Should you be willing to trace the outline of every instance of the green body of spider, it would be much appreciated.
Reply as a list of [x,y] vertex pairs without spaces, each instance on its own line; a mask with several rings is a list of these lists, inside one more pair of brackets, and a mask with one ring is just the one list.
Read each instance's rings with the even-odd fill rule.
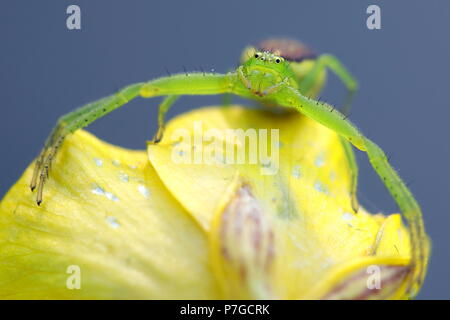
[[[429,251],[429,243],[423,226],[421,209],[412,194],[389,163],[382,149],[366,137],[340,112],[332,106],[313,99],[320,91],[325,80],[326,67],[338,75],[350,91],[354,91],[357,86],[353,78],[336,58],[330,55],[313,56],[303,48],[295,47],[295,43],[281,42],[276,39],[266,42],[265,47],[270,45],[274,47],[260,50],[250,47],[244,51],[242,64],[234,71],[226,74],[206,73],[198,73],[178,74],[128,86],[109,96],[86,105],[62,117],[46,142],[44,148],[37,159],[30,187],[33,191],[37,186],[37,204],[41,205],[45,181],[49,175],[49,168],[66,136],[76,130],[81,128],[139,96],[146,98],[167,96],[160,107],[159,118],[159,129],[155,140],[160,140],[164,126],[164,115],[179,95],[203,95],[232,94],[295,110],[329,128],[341,136],[350,163],[357,169],[350,144],[361,150],[366,152],[373,167],[397,203],[410,228],[412,252],[409,292],[412,297],[424,278]],[[353,188],[356,189],[356,174]],[[356,199],[353,207],[357,210]]]

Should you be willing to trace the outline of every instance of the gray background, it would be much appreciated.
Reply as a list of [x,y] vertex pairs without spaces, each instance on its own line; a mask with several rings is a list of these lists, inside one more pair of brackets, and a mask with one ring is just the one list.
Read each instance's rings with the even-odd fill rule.
[[[154,78],[165,74],[164,67],[174,72],[201,67],[224,72],[235,66],[242,47],[269,36],[290,36],[302,40],[318,51],[333,53],[345,63],[360,81],[361,88],[356,97],[350,118],[392,156],[392,162],[410,186],[422,206],[428,231],[433,241],[433,252],[428,277],[419,297],[423,299],[450,299],[449,276],[449,204],[444,201],[449,190],[449,149],[447,126],[450,114],[448,98],[450,45],[448,40],[450,2],[433,0],[374,1],[318,1],[229,1],[99,1],[8,1],[2,0],[0,10],[0,151],[0,198],[4,195],[37,153],[57,118],[75,107],[108,94],[127,84]],[[89,130],[107,141],[130,148],[145,148],[145,141],[153,136],[156,127],[157,101],[140,99],[89,126]],[[361,169],[360,196],[370,210],[396,211],[396,207],[370,166],[364,154],[358,153]],[[199,106],[220,102],[220,97],[188,97],[179,102],[169,116]],[[66,9],[69,4],[79,4],[82,11],[82,31],[69,31],[66,27]],[[369,4],[380,4],[382,12],[382,29],[374,32],[366,28],[366,9]],[[340,104],[344,96],[344,86],[331,76],[325,92],[325,99],[332,103]]]

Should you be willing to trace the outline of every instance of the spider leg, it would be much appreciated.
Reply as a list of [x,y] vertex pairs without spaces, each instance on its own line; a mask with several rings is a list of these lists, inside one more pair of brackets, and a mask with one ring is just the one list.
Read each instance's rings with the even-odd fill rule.
[[162,139],[165,127],[165,116],[168,111],[172,106],[179,98],[179,96],[175,95],[168,95],[170,96],[166,96],[166,97],[160,105],[159,107],[158,118],[158,129],[156,134],[152,141],[155,143],[159,143]]
[[161,78],[144,83],[139,83],[127,86],[114,94],[83,106],[65,115],[59,119],[56,126],[52,131],[36,161],[30,185],[32,191],[37,187],[36,204],[41,205],[43,198],[43,191],[50,172],[51,165],[66,136],[81,128],[85,127],[91,123],[139,96],[146,98],[161,96],[169,96],[162,104],[158,119],[160,126],[159,135],[162,135],[164,124],[164,115],[179,95],[198,95],[219,94],[233,91],[234,93],[244,95],[246,94],[245,88],[241,85],[236,73],[230,73],[225,75],[206,73],[191,73],[187,75],[181,74]]
[[386,156],[382,149],[369,139],[364,136],[345,116],[328,104],[320,103],[310,98],[303,96],[297,89],[287,86],[279,92],[271,97],[281,105],[295,109],[305,115],[334,131],[359,149],[366,152],[372,166],[396,202],[400,209],[409,226],[410,232],[411,254],[411,269],[409,281],[408,292],[410,296],[414,296],[424,279],[430,248],[429,240],[426,235],[422,218],[422,212],[420,207],[410,191],[394,169],[390,165]]
[[323,71],[327,68],[333,71],[344,84],[346,87],[348,92],[342,110],[342,114],[348,115],[351,107],[351,103],[354,95],[358,88],[358,84],[356,80],[346,68],[335,56],[328,54],[322,54],[317,58],[313,67],[305,77],[299,84],[300,91],[305,93],[312,89],[316,81]]
[[351,173],[350,189],[351,205],[354,212],[357,213],[359,209],[359,203],[357,197],[358,170],[358,166],[355,157],[352,147],[349,141],[340,136],[340,141],[344,149],[345,155],[349,167],[350,175]]
[[112,95],[81,107],[65,115],[59,119],[56,126],[52,131],[36,161],[30,187],[32,191],[37,187],[37,193],[36,202],[39,206],[42,203],[43,191],[45,183],[48,178],[51,165],[58,151],[66,136],[76,130],[84,127],[103,116],[138,96],[142,84],[138,83],[127,87]]

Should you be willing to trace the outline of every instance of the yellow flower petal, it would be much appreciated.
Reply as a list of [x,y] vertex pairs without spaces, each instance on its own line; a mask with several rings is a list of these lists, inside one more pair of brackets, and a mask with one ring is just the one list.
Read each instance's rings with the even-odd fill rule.
[[[149,164],[145,153],[121,149],[102,142],[84,131],[79,131],[67,139],[51,173],[51,178],[46,186],[44,202],[39,208],[35,202],[35,194],[31,193],[28,186],[33,168],[29,168],[0,203],[0,298],[98,299],[125,298],[129,299],[194,298],[215,298],[215,279],[209,270],[208,259],[204,248],[208,247],[206,234],[167,191]],[[81,289],[68,290],[66,283],[71,275],[66,272],[71,265],[79,266],[81,273]]]
[[[335,133],[298,114],[284,113],[278,114],[235,106],[227,108],[208,108],[192,111],[169,122],[163,140],[157,145],[150,143],[147,152],[122,149],[102,142],[84,131],[78,131],[66,140],[52,169],[41,208],[35,204],[35,196],[28,188],[31,172],[29,167],[0,203],[0,298],[41,298],[74,299],[92,298],[199,299],[234,298],[243,299],[392,299],[405,298],[406,281],[410,274],[410,250],[409,235],[399,215],[372,215],[361,208],[358,213],[353,213],[350,192],[350,170],[343,147]],[[216,152],[227,140],[226,131],[237,128],[250,135],[248,139],[232,139],[231,149]],[[81,272],[81,289],[70,289],[72,270],[75,265]],[[228,158],[230,150],[247,158],[243,163],[236,163],[236,157]],[[256,152],[249,152],[252,133],[256,132]],[[268,153],[258,151],[267,137]],[[201,145],[193,143],[199,138],[210,138]],[[260,156],[251,164],[250,157],[256,154]],[[370,287],[379,280],[382,288]]]
[[[258,110],[247,110],[236,106],[224,109],[214,108],[198,109],[175,119],[168,126],[163,141],[157,145],[149,144],[148,151],[150,160],[164,184],[205,230],[211,232],[212,250],[212,265],[216,266],[224,297],[255,298],[308,298],[323,279],[329,277],[328,288],[332,291],[332,282],[338,283],[341,279],[331,275],[347,264],[353,266],[348,272],[357,272],[363,265],[353,263],[364,257],[374,257],[382,254],[383,259],[376,260],[382,265],[391,265],[384,258],[396,258],[407,264],[410,257],[409,238],[397,215],[386,217],[369,215],[362,207],[357,214],[352,211],[350,193],[350,174],[344,151],[336,134],[317,123],[297,114],[275,114]],[[201,145],[194,143],[199,133],[208,135],[210,130],[224,131],[230,129],[257,129],[279,129],[279,170],[273,175],[263,175],[261,170],[267,167],[267,163],[246,164],[226,163],[223,159],[226,155],[225,136],[216,135],[216,140],[223,144],[224,154],[214,154],[218,161],[214,164],[195,163],[196,152],[207,158],[209,151],[205,142]],[[259,224],[259,236],[271,230],[274,239],[273,248],[274,262],[269,273],[259,270],[257,266],[247,262],[259,253],[252,251],[251,236],[244,236],[256,231],[251,219],[243,219],[247,214],[245,205],[242,212],[231,214],[226,208],[233,205],[243,184],[247,185],[248,191],[256,206],[263,209],[252,212],[260,222],[268,225],[266,230]],[[240,240],[223,234],[235,223],[241,234]],[[186,161],[172,166],[177,154]],[[235,146],[236,150],[250,147],[238,141]],[[240,220],[235,222],[232,216],[240,216]],[[397,292],[390,292],[390,297],[398,296]],[[216,143],[213,139],[208,141],[210,145]],[[324,293],[315,297],[325,297]]]

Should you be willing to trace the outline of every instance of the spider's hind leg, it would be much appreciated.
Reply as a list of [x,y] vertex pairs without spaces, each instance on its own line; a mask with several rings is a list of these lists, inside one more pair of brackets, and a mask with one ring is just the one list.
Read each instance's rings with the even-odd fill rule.
[[354,212],[358,214],[359,208],[359,203],[357,197],[358,170],[358,166],[355,157],[352,146],[351,146],[350,142],[341,136],[339,136],[340,141],[344,149],[346,159],[348,164],[351,177],[350,185],[350,189],[351,205]]
[[304,79],[300,83],[300,92],[307,94],[309,90],[313,89],[314,86],[325,70],[327,68],[334,72],[337,76],[343,83],[347,89],[347,95],[342,110],[341,110],[344,115],[348,115],[350,111],[352,102],[354,95],[358,88],[358,83],[356,80],[347,69],[335,56],[328,54],[321,54],[316,60],[313,67],[307,74]]

